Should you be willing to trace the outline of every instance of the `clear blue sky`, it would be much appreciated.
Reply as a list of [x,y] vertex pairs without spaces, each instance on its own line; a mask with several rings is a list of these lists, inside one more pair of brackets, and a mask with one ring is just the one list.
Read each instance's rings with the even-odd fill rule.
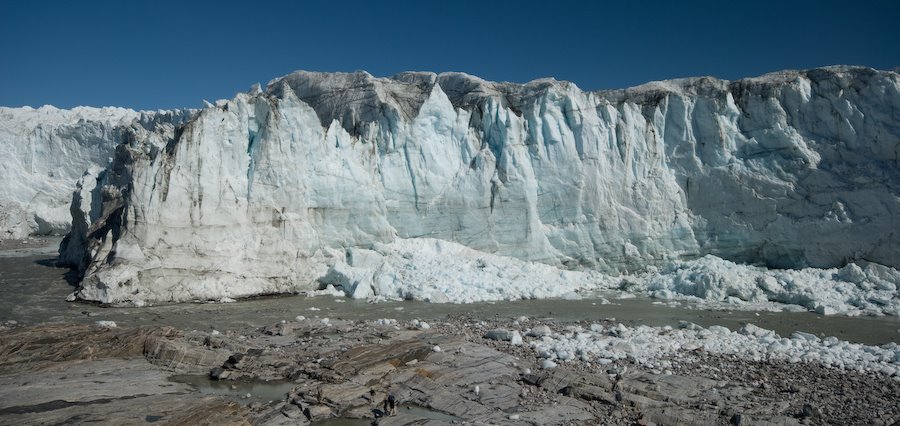
[[310,1],[98,1],[0,0],[0,105],[11,106],[54,104],[59,107],[114,105],[142,109],[200,106],[200,100],[224,98],[294,70],[345,71],[364,69],[379,77],[406,70],[463,71],[491,80],[523,82],[546,76],[572,81],[585,90],[633,86],[651,80],[703,75],[732,79],[788,68],[806,68],[834,64],[854,64],[889,69],[900,66],[900,1],[643,1],[617,0],[612,2],[528,1]]

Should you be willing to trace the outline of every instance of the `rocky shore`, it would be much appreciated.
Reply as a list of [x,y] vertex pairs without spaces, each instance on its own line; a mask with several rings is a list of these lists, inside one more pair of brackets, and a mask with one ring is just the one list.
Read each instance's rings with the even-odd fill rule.
[[21,239],[4,239],[0,238],[0,256],[5,257],[19,257],[37,254],[55,254],[61,239],[60,237],[51,237],[33,236]]
[[[92,325],[50,324],[22,327],[6,323],[0,331],[0,424],[78,424],[98,421],[113,424],[362,424],[537,424],[895,424],[900,418],[900,382],[883,373],[840,370],[812,362],[748,361],[736,355],[716,355],[699,349],[678,352],[669,358],[663,373],[627,356],[606,362],[587,356],[548,358],[534,345],[545,336],[563,333],[577,325],[530,320],[526,318],[485,321],[455,316],[439,322],[355,321],[301,317],[264,327],[239,330],[188,331],[165,327],[124,328],[105,321]],[[290,383],[289,391],[270,401],[204,393],[171,377],[194,375],[237,385],[245,383]],[[383,413],[389,396],[396,402],[395,414]],[[614,320],[590,324],[615,329]]]

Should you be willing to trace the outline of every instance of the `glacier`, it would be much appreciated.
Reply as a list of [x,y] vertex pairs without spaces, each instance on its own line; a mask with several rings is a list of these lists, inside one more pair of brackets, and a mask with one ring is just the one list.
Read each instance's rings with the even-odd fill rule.
[[29,107],[16,108],[0,107],[0,155],[4,160],[0,165],[0,179],[3,183],[3,190],[0,194],[0,239],[24,238],[33,235],[64,235],[69,231],[71,223],[70,206],[75,183],[90,168],[97,174],[110,162],[115,148],[127,134],[126,129],[132,125],[148,125],[153,122],[164,121],[178,123],[190,117],[190,110],[141,112],[123,108],[109,107],[102,108],[82,107],[67,110],[46,106],[37,109]]
[[[295,72],[191,114],[184,122],[127,126],[106,169],[91,171],[79,179],[71,207],[73,228],[61,248],[61,260],[77,268],[84,277],[73,297],[110,303],[163,303],[312,290],[331,284],[358,298],[418,298],[435,301],[496,300],[523,297],[559,297],[583,289],[618,285],[620,275],[634,276],[645,291],[753,301],[764,299],[831,311],[897,312],[900,257],[900,76],[895,72],[840,66],[801,71],[786,71],[731,82],[707,77],[654,82],[628,89],[586,93],[571,83],[545,79],[523,84],[489,82],[467,74],[409,72],[382,79],[366,73]],[[691,267],[708,271],[758,267],[809,271],[802,280],[734,271],[745,290],[697,292],[696,280],[728,281],[728,273],[690,274]],[[853,285],[865,293],[819,301],[817,297],[854,280]],[[860,271],[864,278],[840,278]]]

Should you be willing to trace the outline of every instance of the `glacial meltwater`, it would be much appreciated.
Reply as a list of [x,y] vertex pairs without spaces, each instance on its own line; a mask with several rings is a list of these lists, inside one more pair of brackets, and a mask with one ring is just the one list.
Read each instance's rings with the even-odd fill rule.
[[66,296],[74,290],[70,270],[53,266],[58,239],[47,239],[41,247],[24,250],[3,250],[0,254],[0,288],[5,296],[0,301],[0,323],[15,321],[21,326],[50,322],[69,322],[92,323],[102,320],[113,321],[122,326],[167,325],[186,330],[223,331],[240,327],[269,325],[282,320],[291,320],[298,316],[353,320],[372,320],[381,318],[438,320],[451,315],[466,315],[483,319],[525,316],[563,322],[586,321],[613,318],[627,325],[676,326],[681,321],[688,321],[702,326],[721,325],[734,330],[746,322],[775,331],[784,337],[796,331],[808,332],[821,337],[834,336],[842,340],[873,345],[900,341],[900,318],[891,316],[873,317],[824,316],[808,312],[711,311],[693,308],[685,303],[674,307],[643,297],[617,299],[607,296],[611,303],[605,305],[603,299],[591,298],[576,300],[547,299],[465,304],[434,304],[412,301],[392,301],[376,303],[331,296],[308,297],[300,295],[264,297],[242,300],[232,303],[192,303],[134,308],[105,307],[92,303],[65,301]]

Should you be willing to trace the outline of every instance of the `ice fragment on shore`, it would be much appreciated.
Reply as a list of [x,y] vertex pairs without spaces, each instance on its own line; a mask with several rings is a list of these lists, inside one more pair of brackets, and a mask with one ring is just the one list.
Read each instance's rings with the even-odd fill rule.
[[616,359],[631,358],[648,368],[663,370],[670,368],[672,358],[700,349],[706,352],[731,355],[750,360],[778,359],[790,362],[814,362],[833,367],[894,374],[900,369],[900,345],[893,343],[880,346],[870,346],[845,342],[833,337],[822,339],[810,333],[794,332],[789,339],[779,336],[774,332],[747,323],[737,332],[732,332],[725,327],[713,326],[705,328],[686,322],[678,329],[642,326],[630,328],[620,324],[614,328],[615,333],[605,333],[593,331],[547,336],[530,343],[537,354],[546,360],[567,360],[574,352],[582,362],[595,362],[602,365]]
[[558,366],[558,364],[553,361],[549,359],[543,359],[540,364],[542,369],[550,369],[554,368]]

